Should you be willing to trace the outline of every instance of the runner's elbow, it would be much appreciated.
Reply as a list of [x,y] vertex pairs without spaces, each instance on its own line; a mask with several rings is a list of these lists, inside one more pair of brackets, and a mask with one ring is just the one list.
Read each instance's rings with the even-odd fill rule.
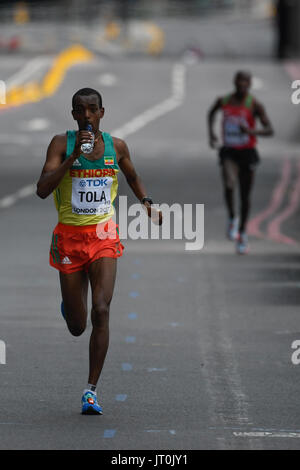
[[41,186],[39,184],[39,183],[37,184],[36,195],[42,199],[48,198],[47,197],[49,194],[42,190]]

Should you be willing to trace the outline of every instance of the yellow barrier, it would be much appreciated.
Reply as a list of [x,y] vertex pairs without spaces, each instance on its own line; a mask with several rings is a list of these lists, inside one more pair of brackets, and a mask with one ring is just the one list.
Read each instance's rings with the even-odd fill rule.
[[20,2],[16,4],[13,16],[14,22],[17,24],[24,24],[30,21],[30,16],[28,8],[25,2]]
[[165,41],[164,33],[161,28],[159,28],[156,24],[152,23],[146,25],[146,28],[148,32],[149,32],[151,36],[151,40],[147,48],[147,52],[152,55],[157,55],[161,53],[164,47]]
[[106,40],[115,40],[120,36],[121,30],[120,25],[117,23],[113,21],[110,22],[105,25],[105,34],[104,36]]

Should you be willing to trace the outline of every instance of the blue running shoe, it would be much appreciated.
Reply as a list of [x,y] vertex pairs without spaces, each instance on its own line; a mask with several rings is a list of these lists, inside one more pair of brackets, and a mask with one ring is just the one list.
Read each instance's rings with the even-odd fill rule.
[[103,413],[101,406],[98,404],[97,400],[97,396],[91,391],[88,390],[83,394],[82,399],[82,414],[85,415],[102,415]]
[[232,241],[233,241],[237,240],[238,236],[238,227],[239,219],[237,218],[229,218],[227,224],[226,234],[228,239]]
[[238,254],[244,255],[249,253],[249,246],[247,234],[244,232],[243,232],[238,235],[238,236],[236,244],[236,249]]
[[62,300],[61,305],[61,313],[65,321],[65,318],[66,320],[65,315],[64,304]]

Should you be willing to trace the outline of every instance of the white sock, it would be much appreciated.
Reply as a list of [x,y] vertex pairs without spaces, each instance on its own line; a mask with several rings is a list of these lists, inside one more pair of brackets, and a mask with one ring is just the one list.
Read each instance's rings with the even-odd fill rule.
[[88,382],[87,387],[88,388],[84,389],[84,392],[82,393],[87,393],[85,392],[90,391],[96,395],[97,394],[96,390],[96,386],[92,384],[89,384]]

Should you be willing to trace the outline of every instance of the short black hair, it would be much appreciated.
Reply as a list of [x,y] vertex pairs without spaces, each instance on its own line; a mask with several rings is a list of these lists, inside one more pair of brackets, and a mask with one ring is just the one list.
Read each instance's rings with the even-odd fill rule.
[[72,98],[72,106],[74,109],[76,97],[80,96],[84,96],[97,95],[99,103],[99,108],[102,108],[102,98],[100,94],[97,90],[90,88],[82,88],[75,93]]
[[241,70],[237,71],[234,78],[235,78],[235,80],[242,77],[243,78],[245,78],[250,81],[252,77],[252,76],[251,72],[250,72],[246,70]]

